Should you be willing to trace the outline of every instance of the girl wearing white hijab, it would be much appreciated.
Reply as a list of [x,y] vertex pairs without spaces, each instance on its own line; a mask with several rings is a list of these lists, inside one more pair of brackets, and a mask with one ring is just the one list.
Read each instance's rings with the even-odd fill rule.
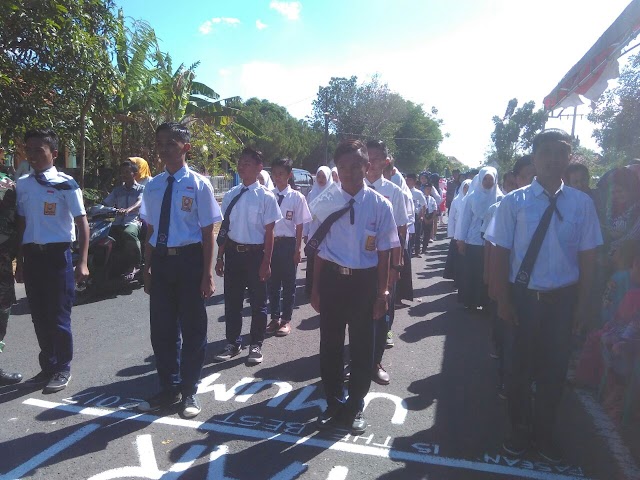
[[333,182],[335,182],[339,188],[340,186],[341,188],[341,183],[339,179],[339,175],[338,172],[337,167],[333,167],[331,170],[331,175]]
[[[315,180],[311,190],[307,196],[307,204],[311,203],[319,195],[334,182],[331,169],[326,166],[322,166],[317,169]],[[310,237],[312,237],[321,224],[315,217],[311,222],[303,224],[303,234],[305,245]],[[307,258],[306,275],[305,291],[310,297],[312,285],[314,258]]]
[[270,175],[266,170],[262,170],[259,174],[258,177],[258,181],[270,191],[272,191],[275,187],[275,186],[272,181]]
[[456,226],[456,238],[460,254],[464,254],[464,272],[459,293],[461,302],[469,309],[484,308],[488,307],[487,287],[483,280],[484,270],[484,240],[481,233],[482,224],[488,209],[503,195],[497,184],[497,170],[492,167],[483,167],[479,172],[477,182],[470,189],[462,206],[459,222]]
[[444,271],[443,278],[454,280],[454,286],[457,284],[456,265],[459,261],[456,241],[454,237],[455,229],[459,217],[460,207],[462,200],[467,194],[472,180],[468,179],[463,182],[460,187],[457,194],[454,198],[451,204],[448,218],[447,235],[451,240]]

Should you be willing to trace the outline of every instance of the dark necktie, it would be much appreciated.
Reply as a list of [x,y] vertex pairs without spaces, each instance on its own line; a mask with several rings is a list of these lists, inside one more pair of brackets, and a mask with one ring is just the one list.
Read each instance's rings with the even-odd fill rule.
[[36,180],[39,184],[47,187],[51,187],[57,190],[74,190],[79,188],[79,185],[72,179],[67,179],[61,182],[55,183],[51,181],[46,179],[44,172],[38,172],[34,176]]
[[285,197],[284,195],[280,194],[278,194],[278,204],[280,207]]
[[169,227],[171,210],[172,194],[172,186],[175,180],[173,176],[169,175],[167,178],[167,186],[165,190],[162,202],[160,214],[158,233],[156,245],[156,249],[160,255],[166,253],[168,242]]
[[556,212],[560,221],[564,220],[558,209],[557,204],[558,196],[551,196],[544,192],[548,198],[550,203],[543,215],[534,233],[530,244],[527,250],[515,280],[516,284],[527,287],[530,281],[531,274],[535,265],[536,260],[538,256],[543,242],[551,222],[554,211]]
[[314,254],[318,250],[319,246],[329,232],[331,226],[348,211],[350,212],[350,223],[354,225],[354,211],[353,204],[355,203],[355,199],[351,198],[345,207],[332,213],[324,220],[306,246],[304,250],[307,257],[309,257]]
[[367,187],[373,190],[376,190],[376,187],[371,184],[366,185],[369,186]]
[[245,192],[250,189],[247,187],[243,187],[238,195],[233,198],[227,207],[224,214],[224,218],[222,222],[221,227],[216,240],[218,246],[222,246],[226,240],[228,234],[230,222],[230,214],[233,208],[240,198]]

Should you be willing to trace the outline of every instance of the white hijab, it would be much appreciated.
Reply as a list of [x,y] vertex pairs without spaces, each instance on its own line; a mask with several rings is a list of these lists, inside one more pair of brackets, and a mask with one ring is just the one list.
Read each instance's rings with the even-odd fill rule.
[[[476,218],[483,218],[490,206],[497,202],[498,198],[504,196],[498,186],[498,178],[497,171],[494,167],[486,166],[481,169],[478,175],[478,181],[472,192],[471,188],[467,196],[469,202],[471,202],[471,210]],[[483,180],[489,174],[494,180],[493,186],[489,189],[484,188],[482,184]]]
[[339,176],[337,167],[333,167],[331,170],[331,174],[335,173],[338,178],[338,180],[333,180],[332,174],[331,176],[332,180],[336,183],[338,187],[341,187],[341,183],[339,179]]
[[262,170],[259,174],[260,177],[262,177],[263,182],[260,182],[270,191],[272,191],[275,187],[268,172],[266,170]]
[[318,182],[315,181],[310,192],[307,197],[308,204],[334,182],[331,173],[331,169],[326,166],[321,166],[317,169],[316,176],[317,178],[318,173],[322,172],[327,180],[326,184],[324,186],[320,186]]

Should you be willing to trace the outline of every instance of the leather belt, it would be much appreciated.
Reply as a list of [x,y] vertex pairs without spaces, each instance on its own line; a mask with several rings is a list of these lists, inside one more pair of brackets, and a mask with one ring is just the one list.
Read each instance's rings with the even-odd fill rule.
[[58,250],[65,250],[71,246],[70,242],[58,242],[54,243],[40,244],[32,243],[24,244],[23,247],[29,250],[40,252],[44,252]]
[[341,275],[347,276],[351,276],[359,274],[376,270],[376,267],[360,269],[355,269],[347,267],[342,266],[336,263],[329,261],[325,261],[329,269]]
[[199,242],[183,246],[175,247],[167,247],[165,252],[163,254],[158,248],[154,249],[154,253],[161,256],[175,256],[182,255],[193,252],[197,250],[201,250],[202,244]]
[[231,250],[239,253],[243,253],[256,251],[260,251],[264,250],[264,244],[240,244],[227,238],[227,241],[225,247],[225,252],[230,249]]
[[526,289],[527,296],[535,298],[538,302],[553,303],[560,301],[564,301],[568,296],[577,294],[578,287],[577,284],[552,290],[544,291],[530,289]]
[[295,237],[281,236],[276,236],[275,238],[274,236],[274,241],[277,242],[285,240],[295,240]]

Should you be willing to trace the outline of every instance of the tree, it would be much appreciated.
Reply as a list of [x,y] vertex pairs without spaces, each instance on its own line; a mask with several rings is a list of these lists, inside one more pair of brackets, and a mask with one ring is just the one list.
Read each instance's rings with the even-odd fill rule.
[[598,101],[595,108],[588,118],[598,126],[593,132],[593,136],[602,149],[606,164],[612,167],[625,164],[630,159],[640,157],[640,106],[640,53],[631,57],[628,64],[623,70],[619,78],[617,87],[606,92]]
[[[406,113],[400,126],[396,131],[394,138],[396,149],[394,153],[397,167],[404,172],[417,172],[422,170],[433,156],[443,138],[439,122],[423,111],[423,106],[406,101]],[[434,171],[443,172],[443,168]]]
[[518,108],[518,100],[514,98],[509,101],[504,117],[493,116],[494,130],[491,136],[493,146],[487,160],[488,163],[495,163],[498,168],[504,171],[510,170],[517,155],[521,155],[530,149],[535,135],[543,129],[546,121],[546,113],[543,109],[535,110],[535,101],[528,101],[522,107]]

